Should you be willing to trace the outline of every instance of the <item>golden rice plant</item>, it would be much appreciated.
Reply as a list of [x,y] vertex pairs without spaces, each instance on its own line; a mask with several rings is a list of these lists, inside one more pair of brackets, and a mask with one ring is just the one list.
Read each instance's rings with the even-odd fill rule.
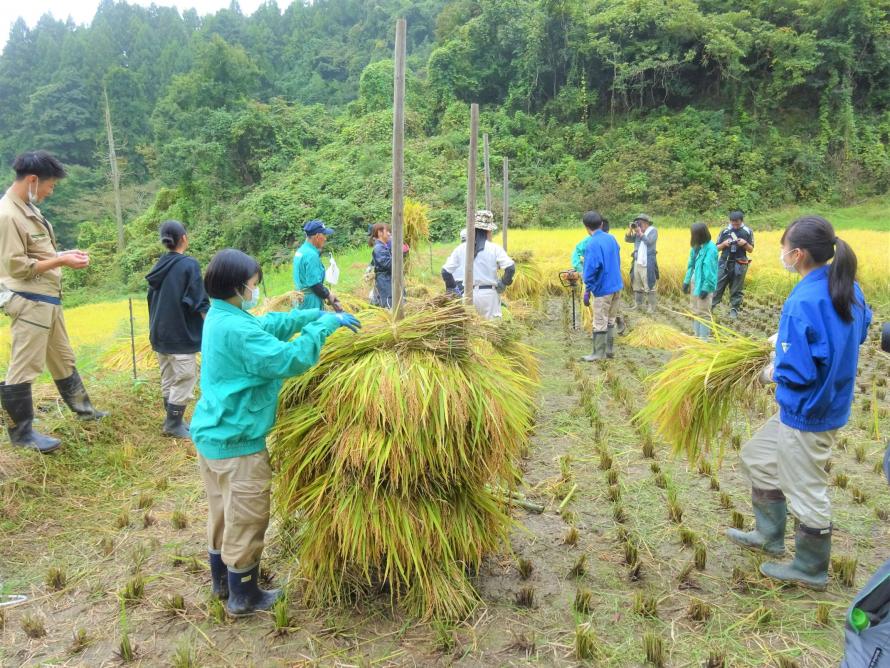
[[689,334],[685,333],[670,325],[652,320],[648,318],[640,318],[624,340],[625,345],[644,348],[653,348],[667,350],[676,350],[700,342],[697,338]]
[[733,406],[743,405],[743,400],[750,392],[762,370],[768,363],[772,347],[770,342],[750,339],[716,324],[714,331],[717,339],[714,343],[698,341],[689,345],[647,380],[649,387],[647,404],[633,419],[651,423],[661,437],[671,444],[675,454],[685,452],[691,461],[697,462],[702,452],[710,453],[712,443],[727,420]]
[[407,197],[404,202],[404,241],[413,249],[417,248],[420,242],[426,242],[429,237],[429,206]]
[[485,555],[507,547],[510,528],[509,500],[496,490],[513,488],[519,477],[517,460],[533,425],[535,365],[530,351],[499,327],[480,326],[475,314],[456,301],[439,299],[421,306],[409,306],[403,319],[397,322],[389,311],[375,309],[359,314],[364,326],[360,334],[338,333],[329,338],[318,364],[305,374],[287,382],[282,392],[272,448],[280,473],[274,501],[281,517],[301,516],[301,528],[294,558],[309,585],[304,592],[308,603],[355,603],[386,586],[393,600],[421,618],[462,619],[479,599],[466,574],[479,569]]
[[[103,357],[102,364],[103,368],[119,371],[131,371],[133,364],[133,349],[129,338],[119,340]],[[158,366],[157,358],[149,339],[149,335],[146,333],[135,336],[135,351],[137,371],[148,371]]]
[[275,296],[265,298],[263,302],[251,312],[258,316],[273,312],[287,312],[301,304],[303,300],[303,292],[298,290],[294,290]]
[[525,300],[536,304],[547,291],[547,287],[541,267],[535,260],[532,251],[524,251],[513,254],[512,258],[516,264],[516,269],[513,281],[507,288],[505,295],[511,299]]

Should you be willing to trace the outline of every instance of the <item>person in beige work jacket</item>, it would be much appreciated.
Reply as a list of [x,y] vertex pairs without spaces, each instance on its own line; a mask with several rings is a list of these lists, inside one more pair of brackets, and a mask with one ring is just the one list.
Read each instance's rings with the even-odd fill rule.
[[31,385],[47,365],[64,402],[81,419],[98,419],[108,414],[94,410],[75,365],[75,357],[68,339],[61,306],[61,268],[84,269],[89,263],[88,255],[78,250],[57,252],[53,228],[35,205],[53,193],[56,182],[65,176],[64,166],[45,150],[18,155],[12,166],[16,173],[15,181],[0,200],[0,305],[11,320],[12,349],[5,380],[0,385],[0,397],[11,444],[46,452],[57,449],[61,441],[32,430],[34,416]]

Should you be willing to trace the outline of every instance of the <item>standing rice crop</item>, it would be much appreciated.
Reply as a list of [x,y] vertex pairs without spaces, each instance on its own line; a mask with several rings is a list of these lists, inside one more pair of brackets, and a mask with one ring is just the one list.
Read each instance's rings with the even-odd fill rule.
[[506,290],[506,294],[509,298],[526,300],[536,302],[540,300],[547,292],[547,287],[542,270],[531,251],[519,251],[512,256],[516,266],[516,271],[513,282]]
[[691,461],[697,461],[702,451],[709,452],[713,441],[727,420],[734,405],[738,406],[756,383],[761,371],[769,362],[772,346],[768,341],[750,339],[719,325],[714,325],[715,342],[693,341],[647,380],[649,388],[647,405],[634,417],[636,421],[649,421],[661,436],[672,445],[675,454],[685,452]]
[[504,323],[484,326],[460,302],[439,300],[410,310],[400,322],[387,311],[374,310],[361,313],[364,327],[358,336],[336,334],[329,339],[316,368],[284,385],[272,447],[281,473],[274,500],[279,515],[298,518],[301,524],[295,557],[307,582],[306,602],[321,604],[353,602],[384,588],[413,615],[457,619],[465,617],[479,599],[466,573],[478,570],[485,555],[506,547],[511,523],[507,501],[494,490],[511,488],[520,477],[516,462],[532,425],[534,385],[527,370],[535,364],[528,350],[506,332]]

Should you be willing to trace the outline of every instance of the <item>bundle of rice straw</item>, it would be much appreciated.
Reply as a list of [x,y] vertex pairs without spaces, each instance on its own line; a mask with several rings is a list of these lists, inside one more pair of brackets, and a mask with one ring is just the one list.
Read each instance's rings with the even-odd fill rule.
[[303,292],[298,290],[294,290],[275,296],[265,298],[262,304],[251,312],[258,316],[273,312],[287,312],[301,304],[303,299]]
[[533,423],[535,385],[528,372],[535,367],[534,358],[511,334],[509,323],[484,324],[458,301],[438,299],[420,306],[407,305],[405,318],[396,322],[388,310],[374,309],[359,314],[364,326],[358,335],[338,332],[328,340],[317,367],[285,384],[271,449],[281,475],[273,497],[286,531],[297,525],[294,558],[306,583],[305,602],[322,605],[350,603],[385,591],[412,614],[426,618],[463,619],[479,600],[467,573],[478,570],[486,554],[506,549],[512,521],[507,500],[491,490],[512,488],[519,478],[518,457]]
[[[122,339],[111,348],[102,358],[102,367],[117,371],[131,371],[133,366],[133,353],[130,338]],[[136,371],[148,371],[158,367],[157,358],[149,339],[149,335],[146,333],[135,336]]]
[[516,266],[516,270],[513,281],[504,293],[508,298],[524,300],[537,303],[547,291],[547,286],[541,269],[535,260],[531,251],[521,251],[512,256]]
[[[655,429],[672,447],[674,454],[685,452],[691,462],[697,461],[702,452],[710,452],[715,437],[725,424],[733,408],[742,406],[758,382],[758,378],[764,367],[768,365],[773,345],[766,340],[756,340],[745,337],[716,324],[714,328],[715,342],[696,340],[686,346],[660,370],[647,379],[648,399],[646,406],[634,417],[634,421],[645,421],[651,423]],[[723,451],[721,442],[719,452]]]
[[676,350],[696,343],[700,340],[689,334],[685,333],[670,325],[647,318],[641,318],[636,323],[633,328],[627,335],[624,340],[625,345],[666,350]]

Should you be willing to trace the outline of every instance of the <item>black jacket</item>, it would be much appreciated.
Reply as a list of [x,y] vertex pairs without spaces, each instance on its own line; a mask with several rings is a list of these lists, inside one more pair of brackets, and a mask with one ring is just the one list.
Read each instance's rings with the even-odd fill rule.
[[205,292],[199,264],[193,257],[173,252],[169,252],[161,257],[146,277],[149,287],[147,298],[149,311],[149,337],[153,348],[156,352],[168,354],[189,354],[199,352],[201,347],[203,316],[209,308],[209,301]]

